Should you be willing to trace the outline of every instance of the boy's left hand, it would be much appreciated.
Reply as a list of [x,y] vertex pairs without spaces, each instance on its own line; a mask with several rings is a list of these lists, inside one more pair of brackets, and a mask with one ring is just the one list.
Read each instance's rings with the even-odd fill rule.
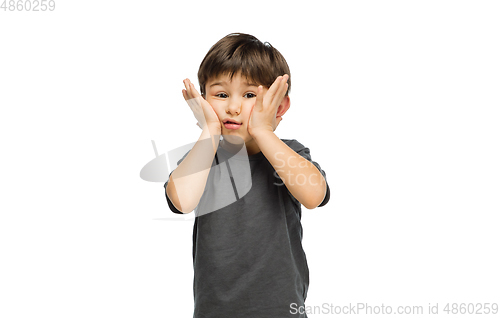
[[256,101],[251,111],[248,123],[248,131],[250,135],[262,130],[267,130],[273,132],[276,128],[281,120],[281,116],[277,117],[276,116],[278,108],[283,100],[288,87],[287,81],[289,76],[286,74],[283,76],[279,76],[265,94],[263,94],[263,89],[262,85],[258,87]]

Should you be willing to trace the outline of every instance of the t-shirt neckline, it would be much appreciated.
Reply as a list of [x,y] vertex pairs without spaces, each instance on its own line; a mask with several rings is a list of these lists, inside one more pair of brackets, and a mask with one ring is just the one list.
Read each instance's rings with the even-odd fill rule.
[[[221,152],[224,156],[230,157],[231,159],[240,160],[247,160],[244,156],[245,155],[239,154],[241,153],[235,154],[231,153],[226,150],[220,145],[219,146],[217,152]],[[247,155],[248,159],[249,160],[252,161],[261,160],[265,157],[261,150],[260,152],[257,153],[252,155]]]

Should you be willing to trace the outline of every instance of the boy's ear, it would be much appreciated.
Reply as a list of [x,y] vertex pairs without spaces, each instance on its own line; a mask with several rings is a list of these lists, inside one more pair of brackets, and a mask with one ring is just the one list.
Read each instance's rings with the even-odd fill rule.
[[290,107],[290,96],[285,96],[282,101],[278,108],[276,115],[277,117],[281,117],[282,116],[287,112]]

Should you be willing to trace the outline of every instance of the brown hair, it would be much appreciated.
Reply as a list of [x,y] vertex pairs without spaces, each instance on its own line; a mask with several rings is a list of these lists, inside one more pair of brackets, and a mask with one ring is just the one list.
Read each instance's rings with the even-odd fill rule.
[[242,76],[251,81],[268,88],[273,84],[277,77],[286,74],[290,76],[288,80],[288,87],[285,96],[288,96],[291,89],[291,74],[287,63],[285,59],[278,50],[273,47],[269,42],[262,42],[252,35],[241,33],[231,33],[224,37],[211,47],[201,63],[198,73],[198,79],[202,96],[206,96],[205,86],[208,81],[221,75],[229,75],[231,80],[234,74],[240,71]]

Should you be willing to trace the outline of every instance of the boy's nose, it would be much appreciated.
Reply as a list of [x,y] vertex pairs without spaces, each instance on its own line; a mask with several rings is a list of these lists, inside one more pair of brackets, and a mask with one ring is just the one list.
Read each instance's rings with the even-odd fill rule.
[[231,101],[228,107],[227,112],[231,113],[232,114],[239,114],[241,110],[241,102],[238,100],[235,100]]

